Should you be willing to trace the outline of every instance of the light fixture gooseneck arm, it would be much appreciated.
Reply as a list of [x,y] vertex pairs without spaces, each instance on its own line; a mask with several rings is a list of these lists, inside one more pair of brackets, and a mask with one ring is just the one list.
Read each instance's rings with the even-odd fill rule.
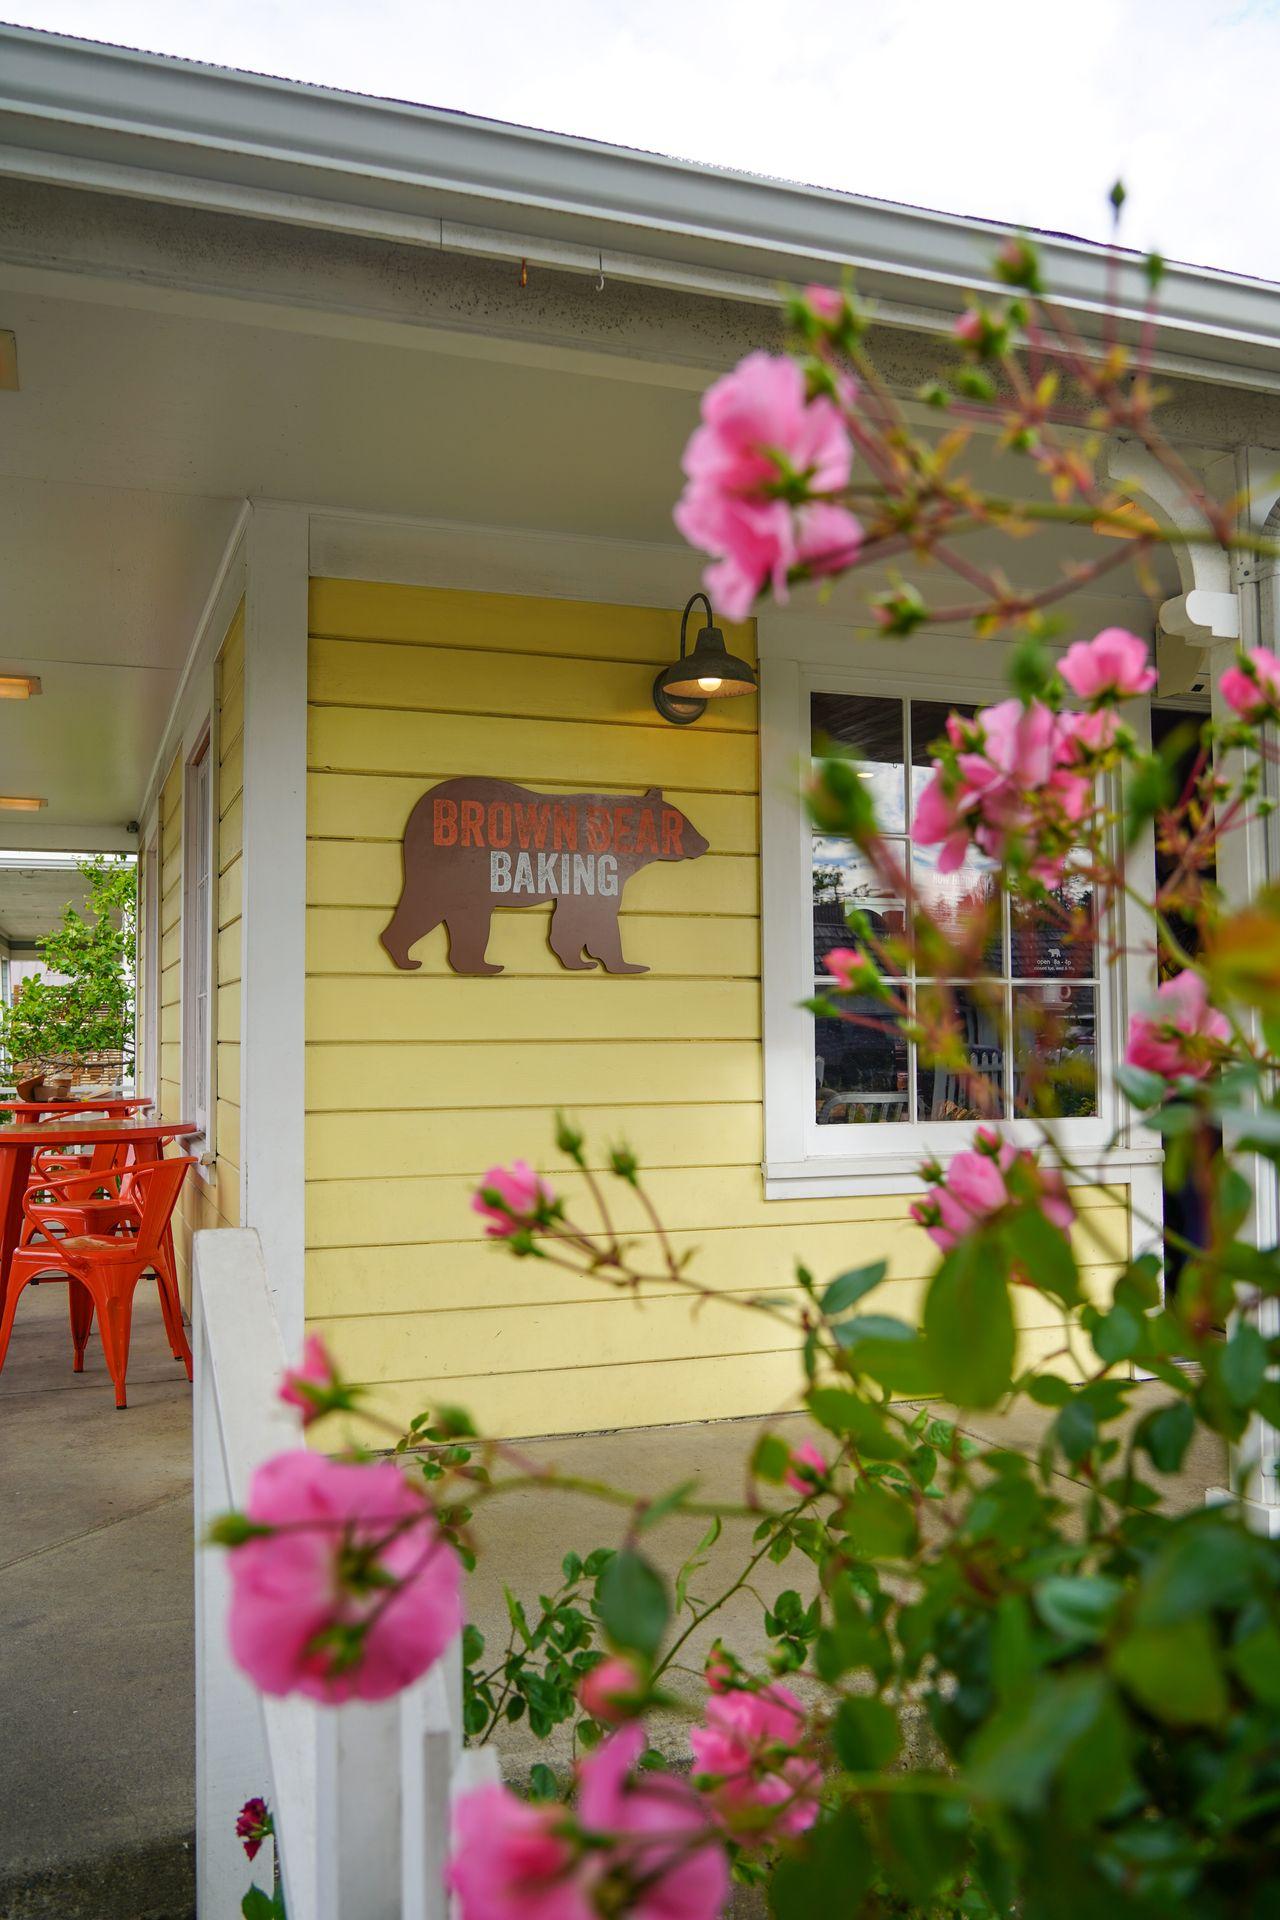
[[706,626],[713,626],[714,618],[710,601],[705,592],[697,591],[690,597],[683,610],[680,634],[680,660],[686,659],[686,642],[687,624],[690,613],[697,602],[701,601],[706,610]]

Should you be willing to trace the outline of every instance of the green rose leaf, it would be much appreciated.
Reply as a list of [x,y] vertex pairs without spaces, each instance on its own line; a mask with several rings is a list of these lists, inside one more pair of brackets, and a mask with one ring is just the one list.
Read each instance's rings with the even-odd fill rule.
[[1124,1591],[1120,1582],[1102,1575],[1049,1576],[1037,1584],[1032,1593],[1036,1610],[1045,1625],[1064,1639],[1079,1642],[1096,1642],[1104,1636]]
[[1034,1812],[1044,1804],[1056,1771],[1072,1747],[1087,1737],[1107,1707],[1109,1692],[1105,1676],[1094,1669],[1048,1676],[988,1721],[973,1743],[964,1781],[975,1797],[1025,1812]]
[[887,1269],[886,1261],[879,1261],[860,1268],[850,1270],[838,1276],[826,1288],[821,1299],[822,1312],[830,1319],[846,1311],[884,1280]]
[[991,1241],[976,1236],[962,1243],[943,1261],[930,1286],[924,1309],[924,1340],[941,1393],[960,1406],[984,1408],[995,1405],[1009,1389],[1013,1377],[1016,1337],[1006,1273]]
[[1167,1626],[1141,1628],[1127,1636],[1111,1654],[1111,1669],[1129,1694],[1154,1716],[1173,1726],[1220,1725],[1230,1705],[1219,1653],[1209,1622],[1198,1616]]
[[776,1920],[813,1920],[817,1914],[855,1914],[872,1877],[872,1857],[867,1837],[857,1810],[848,1806],[834,1817],[813,1828],[802,1848],[783,1856],[768,1887],[771,1911]]
[[1179,1470],[1194,1432],[1194,1413],[1190,1403],[1184,1400],[1156,1410],[1144,1416],[1135,1431],[1135,1446],[1147,1453],[1158,1472],[1172,1474]]
[[1036,1206],[1028,1204],[1022,1207],[1004,1229],[1004,1237],[1011,1257],[1036,1289],[1049,1294],[1068,1307],[1079,1305],[1081,1298],[1077,1267],[1069,1235],[1050,1221]]
[[1241,1320],[1220,1354],[1220,1377],[1223,1388],[1234,1407],[1245,1409],[1251,1406],[1266,1375],[1268,1363],[1267,1345],[1258,1328],[1247,1320]]
[[917,1538],[915,1515],[909,1501],[873,1483],[863,1482],[855,1490],[840,1512],[840,1518],[859,1554],[871,1559],[904,1557],[914,1550]]
[[902,1791],[886,1795],[876,1808],[876,1823],[883,1865],[887,1878],[913,1907],[931,1905],[935,1889],[958,1868],[967,1848],[967,1812],[962,1806],[929,1793]]
[[1274,1625],[1268,1623],[1237,1642],[1230,1652],[1230,1662],[1244,1684],[1255,1697],[1271,1708],[1280,1708],[1280,1633]]
[[665,1581],[648,1560],[630,1548],[622,1548],[606,1565],[596,1585],[596,1601],[605,1634],[618,1649],[637,1652],[650,1659],[655,1656],[669,1620],[670,1606]]
[[841,1703],[833,1723],[832,1736],[836,1752],[843,1767],[851,1773],[875,1772],[889,1765],[898,1755],[901,1745],[901,1732],[896,1714],[886,1702],[873,1696],[846,1699]]
[[903,1459],[910,1450],[884,1412],[859,1396],[839,1388],[814,1388],[806,1397],[810,1411],[821,1426],[837,1437],[852,1439],[864,1460]]

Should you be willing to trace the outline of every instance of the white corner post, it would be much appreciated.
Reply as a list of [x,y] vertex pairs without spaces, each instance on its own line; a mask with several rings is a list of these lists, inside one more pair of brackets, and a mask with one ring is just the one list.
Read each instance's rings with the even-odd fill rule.
[[[1150,454],[1134,442],[1116,441],[1107,449],[1107,473],[1140,496],[1172,534],[1170,545],[1184,592],[1162,604],[1159,617],[1162,634],[1176,636],[1190,653],[1207,660],[1213,719],[1233,718],[1221,697],[1221,674],[1234,661],[1237,645],[1280,652],[1280,580],[1275,559],[1224,547],[1214,538],[1206,517]],[[1239,526],[1251,534],[1280,539],[1280,452],[1242,447],[1214,462],[1206,480],[1213,495],[1240,499]],[[1239,1446],[1232,1450],[1231,1488],[1212,1491],[1211,1501],[1234,1501],[1238,1487],[1248,1522],[1260,1532],[1280,1537],[1280,1432],[1256,1418]],[[1245,903],[1280,876],[1280,816],[1273,815],[1224,834],[1218,849],[1217,878],[1227,902]],[[1280,1200],[1275,1167],[1261,1156],[1253,1156],[1248,1171],[1254,1195],[1251,1217],[1243,1231],[1255,1245],[1270,1249],[1280,1237]],[[1280,1331],[1280,1308],[1268,1301],[1255,1315],[1261,1331],[1269,1337]],[[1264,790],[1273,801],[1280,799],[1275,767],[1264,767]]]
[[287,1354],[299,1352],[304,1331],[305,995],[306,819],[309,517],[304,508],[253,502],[246,544],[242,1007],[242,1224],[259,1232],[275,1312]]

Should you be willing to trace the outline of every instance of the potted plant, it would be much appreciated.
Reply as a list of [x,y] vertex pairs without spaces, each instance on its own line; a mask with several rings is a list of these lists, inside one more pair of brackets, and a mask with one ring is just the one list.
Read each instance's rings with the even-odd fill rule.
[[9,1007],[0,1007],[0,1053],[8,1059],[20,1098],[55,1098],[86,1082],[121,1081],[133,1066],[136,927],[136,867],[131,860],[94,855],[80,863],[79,870],[89,886],[84,913],[68,904],[58,927],[37,942],[47,970],[21,983]]

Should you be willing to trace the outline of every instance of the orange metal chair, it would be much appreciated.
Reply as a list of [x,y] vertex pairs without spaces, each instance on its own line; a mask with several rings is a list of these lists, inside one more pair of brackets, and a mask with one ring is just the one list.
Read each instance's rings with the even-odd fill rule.
[[117,1231],[122,1226],[136,1226],[137,1208],[130,1205],[129,1180],[134,1158],[132,1149],[114,1144],[96,1147],[91,1154],[71,1159],[60,1169],[56,1152],[36,1155],[24,1205],[24,1220],[18,1245],[25,1249],[40,1236],[52,1241],[54,1226],[66,1233],[83,1235]]
[[[189,1380],[192,1373],[190,1348],[185,1335],[170,1251],[169,1227],[182,1185],[195,1159],[182,1157],[128,1169],[122,1179],[129,1182],[128,1208],[138,1224],[135,1232],[69,1234],[48,1244],[22,1247],[12,1255],[0,1332],[0,1369],[6,1357],[19,1298],[25,1286],[40,1277],[55,1276],[69,1281],[69,1312],[74,1350],[74,1371],[83,1371],[83,1357],[95,1311],[118,1410],[126,1406],[126,1380],[134,1292],[139,1280],[150,1269],[156,1276],[163,1315],[174,1356],[182,1360]],[[67,1187],[102,1183],[97,1175],[80,1175],[60,1184]],[[73,1196],[68,1215],[79,1212],[81,1203]]]

